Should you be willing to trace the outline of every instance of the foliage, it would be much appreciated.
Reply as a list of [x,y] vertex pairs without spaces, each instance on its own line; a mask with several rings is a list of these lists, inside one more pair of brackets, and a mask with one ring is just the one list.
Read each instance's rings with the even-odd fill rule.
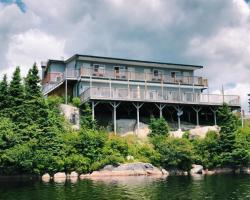
[[[116,165],[125,162],[130,162],[127,158],[128,156],[133,157],[132,161],[136,161],[149,162],[155,165],[167,168],[176,168],[186,170],[190,169],[192,162],[200,163],[208,168],[219,166],[231,166],[235,167],[248,165],[250,161],[250,128],[247,126],[243,128],[239,129],[238,124],[238,119],[231,112],[228,106],[224,105],[219,109],[218,116],[218,123],[221,128],[220,134],[212,132],[208,133],[205,139],[196,139],[189,142],[187,133],[180,139],[168,137],[169,129],[167,122],[163,119],[151,119],[150,125],[151,133],[151,137],[149,141],[143,141],[134,136],[119,137],[115,135],[111,135],[100,129],[92,119],[92,112],[89,104],[85,104],[81,106],[82,115],[81,122],[82,128],[78,131],[72,130],[61,113],[60,106],[64,99],[58,97],[52,97],[44,98],[41,91],[40,80],[36,64],[34,64],[24,79],[21,79],[20,70],[17,66],[9,85],[6,74],[0,82],[0,174],[18,174],[33,173],[31,174],[54,173],[60,171],[86,173],[99,169],[108,164]],[[74,105],[79,106],[79,99],[74,97],[73,101]]]
[[226,104],[222,104],[224,105],[220,107],[218,111],[218,125],[219,125],[221,129],[220,131],[219,144],[218,143],[219,148],[218,153],[219,151],[219,159],[222,167],[223,166],[235,166],[235,161],[233,157],[236,157],[233,155],[236,150],[236,137],[235,139],[237,129],[239,128],[239,120],[231,111],[228,105]]
[[216,132],[212,131],[208,132],[205,138],[206,139],[197,139],[193,140],[194,151],[195,159],[195,163],[200,164],[201,164],[206,168],[210,168],[218,166],[220,162],[218,155],[218,145],[219,141],[218,140],[219,136]]
[[157,135],[163,135],[168,136],[169,134],[169,127],[165,119],[163,118],[155,119],[157,118],[151,118],[149,126],[149,128],[151,131],[150,135],[152,136]]
[[190,141],[186,139],[180,138],[173,138],[171,137],[167,138],[163,136],[156,136],[151,139],[153,144],[155,148],[160,154],[160,165],[165,168],[175,168],[183,170],[188,170],[192,167],[191,166],[193,159],[193,147]]
[[183,135],[182,134],[182,138],[189,139],[189,135],[190,135],[189,131],[185,131]]
[[76,107],[80,107],[81,101],[79,97],[75,97],[73,98],[72,99],[72,104]]
[[0,83],[0,111],[1,109],[0,115],[3,116],[7,116],[7,112],[6,109],[8,109],[9,103],[9,98],[8,100],[9,95],[8,94],[9,90],[7,81],[7,77],[6,73],[3,77],[3,79]]
[[84,129],[95,129],[97,128],[96,123],[96,121],[94,120],[92,120],[92,111],[89,104],[88,103],[84,103],[86,104],[83,104],[81,111],[82,115],[81,116],[81,127]]

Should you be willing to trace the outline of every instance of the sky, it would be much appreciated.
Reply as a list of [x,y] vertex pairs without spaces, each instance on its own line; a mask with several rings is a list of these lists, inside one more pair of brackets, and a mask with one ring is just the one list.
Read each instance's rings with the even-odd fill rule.
[[40,62],[49,59],[65,59],[75,54],[84,54],[156,61],[203,65],[205,67],[195,74],[209,78],[209,93],[220,93],[223,84],[226,94],[235,94],[241,96],[242,106],[247,112],[247,95],[250,91],[250,2],[245,0],[135,0],[45,0],[41,1],[29,0],[0,0],[0,77],[7,72],[10,78],[12,73],[16,66],[20,66],[24,76],[35,61],[40,66]]

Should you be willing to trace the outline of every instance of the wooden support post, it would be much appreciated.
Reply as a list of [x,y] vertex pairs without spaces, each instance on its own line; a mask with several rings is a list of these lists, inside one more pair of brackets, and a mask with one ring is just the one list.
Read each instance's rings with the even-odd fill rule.
[[196,119],[197,127],[199,127],[199,113],[201,109],[202,108],[198,106],[196,107],[192,107],[193,109],[196,113]]
[[112,102],[110,102],[110,104],[113,108],[113,116],[114,130],[115,136],[117,132],[116,117],[116,111],[117,107],[121,104],[120,103]]
[[214,125],[217,126],[217,116],[216,115],[217,109],[216,109],[212,107],[210,107],[210,109],[213,113],[214,117]]
[[180,118],[182,114],[183,116],[183,111],[181,107],[179,106],[174,106],[175,110],[177,111],[178,123],[178,130],[181,131],[181,123]]
[[67,68],[66,66],[65,73],[65,104],[68,104],[68,88],[67,75]]
[[139,134],[139,130],[140,126],[139,128],[139,123],[140,115],[139,117],[140,112],[139,114],[139,110],[143,105],[145,103],[137,103],[139,102],[135,103],[137,104],[133,103],[134,106],[137,110],[137,135]]
[[95,119],[95,107],[100,103],[98,102],[95,103],[93,100],[92,102],[92,121],[96,120]]
[[155,104],[159,110],[160,112],[160,118],[162,118],[163,117],[162,112],[166,105],[167,104],[163,105],[165,104],[159,104],[159,106],[156,102]]

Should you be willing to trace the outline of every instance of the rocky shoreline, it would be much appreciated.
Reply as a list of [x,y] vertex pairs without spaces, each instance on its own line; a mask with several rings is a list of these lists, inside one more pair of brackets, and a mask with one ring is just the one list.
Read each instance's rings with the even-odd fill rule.
[[95,180],[116,178],[119,179],[127,177],[133,177],[137,176],[144,177],[165,178],[169,176],[188,176],[186,175],[195,176],[217,175],[220,174],[250,174],[250,167],[244,167],[236,169],[228,168],[216,168],[208,170],[203,168],[203,166],[194,164],[193,163],[192,168],[189,172],[184,170],[172,169],[167,170],[160,168],[158,168],[149,163],[135,162],[137,163],[133,163],[121,164],[117,166],[107,165],[103,169],[87,174],[79,174],[74,171],[68,174],[64,172],[58,172],[52,175],[48,173],[45,174],[40,177],[37,175],[26,175],[4,176],[0,176],[0,180],[10,179],[13,180],[20,179],[31,180],[36,179],[40,179],[44,182],[48,182],[53,181],[57,183],[63,183],[67,180],[73,183],[78,181],[78,179],[91,179]]
[[216,168],[211,170],[205,169],[200,165],[192,164],[192,168],[189,172],[175,169],[169,170],[168,171],[164,169],[158,168],[149,163],[136,162],[138,163],[133,163],[121,164],[117,166],[107,165],[103,169],[87,174],[79,174],[76,172],[72,172],[69,174],[62,172],[55,173],[52,177],[47,173],[41,177],[42,181],[47,182],[53,181],[58,183],[62,183],[66,181],[66,180],[70,180],[71,182],[75,182],[79,179],[83,180],[84,179],[100,179],[118,177],[146,176],[155,177],[166,177],[170,175],[173,176],[185,176],[189,175],[194,176],[201,175],[201,176],[205,175],[226,174],[233,174],[233,173],[237,174],[241,173],[246,174],[250,174],[250,168],[248,167],[242,168],[235,170],[231,168]]

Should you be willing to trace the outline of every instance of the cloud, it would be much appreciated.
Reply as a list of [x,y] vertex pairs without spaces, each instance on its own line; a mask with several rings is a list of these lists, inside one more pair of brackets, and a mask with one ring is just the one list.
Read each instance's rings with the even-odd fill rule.
[[26,32],[14,35],[10,39],[9,48],[8,52],[6,56],[9,66],[18,66],[21,62],[24,69],[23,72],[24,75],[27,71],[26,70],[32,66],[35,61],[39,65],[41,61],[46,60],[52,55],[54,59],[61,59],[61,57],[65,57],[64,51],[64,41],[61,41],[39,30],[35,29],[31,29]]
[[104,0],[45,0],[41,1],[23,0],[26,9],[23,13],[16,4],[0,4],[0,72],[9,72],[13,65],[19,65],[26,69],[34,62],[50,58],[66,57],[76,53],[129,58],[192,64],[200,64],[206,67],[197,74],[205,76],[209,79],[210,92],[216,91],[223,84],[226,91],[238,93],[242,96],[244,108],[246,108],[246,91],[249,83],[248,76],[250,68],[248,56],[250,52],[250,35],[250,11],[249,3],[243,0],[193,0],[187,1],[167,0]]

